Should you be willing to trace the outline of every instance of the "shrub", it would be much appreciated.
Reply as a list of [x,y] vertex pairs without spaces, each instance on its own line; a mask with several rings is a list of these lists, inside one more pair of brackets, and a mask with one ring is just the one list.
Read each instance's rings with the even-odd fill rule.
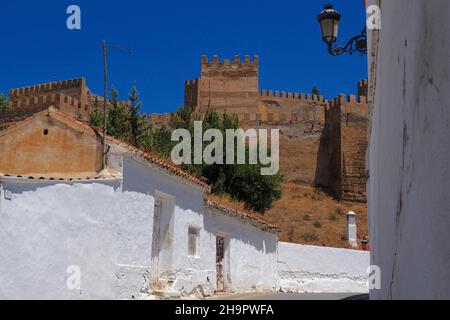
[[315,228],[321,228],[322,225],[321,225],[320,221],[316,220],[313,225],[314,225]]
[[301,235],[301,239],[307,242],[316,241],[318,240],[318,236],[313,232],[307,232],[309,233],[305,233]]
[[336,221],[337,219],[337,217],[335,213],[331,213],[329,217],[329,220],[332,221]]
[[294,236],[294,230],[292,229],[290,229],[288,233],[288,238],[289,242],[293,242]]

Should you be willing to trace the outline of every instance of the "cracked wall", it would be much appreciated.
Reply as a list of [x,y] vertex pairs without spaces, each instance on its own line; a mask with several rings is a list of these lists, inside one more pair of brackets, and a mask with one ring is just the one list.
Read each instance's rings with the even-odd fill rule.
[[[450,198],[448,194],[450,187],[450,168],[448,164],[450,157],[450,114],[449,110],[450,92],[450,27],[448,23],[450,4],[447,0],[399,0],[395,1],[381,1],[382,19],[382,28],[379,32],[379,45],[369,50],[369,66],[376,66],[371,69],[370,81],[375,90],[369,98],[373,108],[369,148],[369,161],[368,204],[371,241],[371,263],[381,267],[381,290],[371,290],[371,299],[450,299],[450,250],[448,231],[450,227]],[[369,33],[370,44],[377,37],[376,33]]]

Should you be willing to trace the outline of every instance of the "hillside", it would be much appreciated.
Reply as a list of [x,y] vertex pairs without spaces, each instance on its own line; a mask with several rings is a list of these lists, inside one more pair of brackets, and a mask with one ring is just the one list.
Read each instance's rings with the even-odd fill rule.
[[283,183],[283,195],[281,199],[276,202],[275,206],[264,215],[267,220],[278,225],[281,229],[279,236],[280,241],[292,242],[305,244],[336,247],[349,247],[347,242],[343,238],[346,225],[346,213],[351,210],[357,213],[357,226],[358,240],[368,234],[367,217],[367,209],[365,204],[345,202],[341,202],[337,201],[319,189],[304,185],[291,182]]
[[284,180],[282,188],[283,192],[282,198],[275,203],[274,207],[264,215],[267,220],[280,226],[281,230],[279,236],[281,241],[333,247],[348,247],[348,243],[343,238],[346,225],[346,213],[351,210],[357,214],[358,239],[368,235],[367,212],[366,204],[338,201],[321,189],[312,187],[315,174],[325,171],[317,159],[320,140],[320,135],[315,134],[305,135],[294,135],[298,128],[290,128],[289,137],[286,133],[287,129],[280,141],[280,170]]

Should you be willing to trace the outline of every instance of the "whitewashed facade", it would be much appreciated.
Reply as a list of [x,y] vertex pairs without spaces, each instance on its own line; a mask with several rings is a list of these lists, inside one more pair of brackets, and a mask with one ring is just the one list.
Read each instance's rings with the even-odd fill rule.
[[[140,299],[155,295],[202,297],[211,295],[217,291],[233,292],[268,291],[306,291],[310,292],[363,291],[364,269],[367,253],[362,252],[278,243],[277,228],[254,213],[231,209],[208,197],[209,186],[172,165],[114,139],[108,137],[107,171],[90,173],[72,172],[60,176],[56,173],[18,175],[0,171],[0,299]],[[93,129],[55,110],[49,110],[22,123],[6,133],[15,131],[41,117],[51,121],[46,124],[52,133],[55,126],[78,131],[75,136],[94,139],[99,139]],[[54,154],[60,154],[59,146],[48,144]],[[37,154],[45,165],[46,154]],[[341,277],[345,281],[332,281],[336,276]],[[355,267],[348,265],[353,261],[359,261]],[[36,140],[41,137],[38,127]],[[10,149],[2,152],[15,152]]]
[[[123,155],[123,176],[117,178],[71,181],[59,181],[35,180],[13,177],[0,177],[1,194],[0,201],[0,297],[10,299],[20,298],[69,299],[131,299],[156,291],[162,294],[205,295],[213,294],[217,289],[216,241],[218,236],[224,238],[224,255],[221,263],[223,272],[223,290],[232,291],[272,290],[276,286],[274,274],[276,267],[277,231],[206,205],[204,199],[204,188],[173,175],[168,174],[131,153]],[[75,270],[79,270],[80,285],[78,289],[76,274]],[[194,228],[196,235],[189,240],[189,233]],[[196,251],[189,252],[189,245]]]
[[449,241],[450,217],[450,145],[449,141],[450,131],[450,54],[450,26],[448,22],[450,4],[449,0],[401,0],[391,1],[369,0],[368,4],[380,5],[382,11],[381,30],[369,31],[369,67],[370,101],[372,109],[372,119],[367,166],[369,170],[368,196],[369,223],[371,242],[371,264],[380,267],[380,285],[371,289],[371,299],[450,299],[450,248]]

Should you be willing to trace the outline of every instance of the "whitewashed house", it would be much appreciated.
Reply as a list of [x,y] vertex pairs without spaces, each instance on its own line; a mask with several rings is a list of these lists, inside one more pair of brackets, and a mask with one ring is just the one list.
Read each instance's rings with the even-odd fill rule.
[[107,139],[108,148],[107,169],[99,172],[98,168],[101,164],[102,136],[92,128],[54,109],[50,108],[10,127],[0,133],[0,299],[96,299],[122,299],[139,298],[144,294],[158,293],[162,294],[209,295],[216,291],[232,291],[273,290],[277,283],[277,228],[254,213],[238,211],[226,207],[208,197],[209,185],[170,164],[112,138]]

